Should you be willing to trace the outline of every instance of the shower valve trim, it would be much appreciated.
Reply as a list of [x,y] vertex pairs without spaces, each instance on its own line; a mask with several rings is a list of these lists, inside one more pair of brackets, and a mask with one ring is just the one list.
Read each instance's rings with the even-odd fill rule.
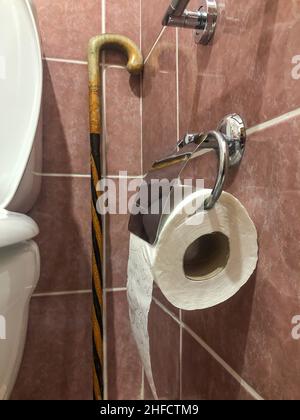
[[196,43],[207,45],[213,36],[215,31],[217,21],[218,13],[217,3],[216,0],[202,0],[198,11],[188,11],[186,8],[190,0],[172,0],[172,1],[162,21],[163,26],[169,26],[185,28],[195,29],[195,39]]

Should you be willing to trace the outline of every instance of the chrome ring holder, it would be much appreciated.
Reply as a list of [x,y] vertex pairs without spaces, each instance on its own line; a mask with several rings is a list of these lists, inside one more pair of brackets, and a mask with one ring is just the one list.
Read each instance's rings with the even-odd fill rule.
[[[162,206],[157,207],[161,210],[156,214],[152,214],[151,210],[153,203],[151,190],[156,184],[161,184],[162,180],[166,180],[170,181],[179,180],[183,171],[191,160],[210,152],[213,151],[217,152],[219,161],[217,178],[211,194],[206,200],[204,204],[204,210],[209,211],[215,206],[222,193],[227,176],[230,168],[236,167],[242,160],[244,154],[246,143],[246,127],[242,118],[237,114],[232,114],[225,117],[220,123],[217,130],[206,133],[191,134],[187,134],[178,142],[174,153],[162,159],[155,162],[147,175],[143,184],[147,188],[148,204],[148,208],[143,208],[140,200],[141,192],[138,194],[135,205],[140,211],[136,214],[132,214],[129,223],[129,231],[152,245],[157,241],[160,229],[165,222],[168,215],[165,215]],[[160,204],[166,202],[166,199],[170,200],[175,188],[174,184],[169,189],[161,193],[158,200]],[[184,185],[180,184],[180,188],[184,188]]]
[[194,29],[195,31],[195,42],[206,45],[210,42],[214,35],[216,27],[218,15],[217,0],[201,0],[199,9],[196,11],[188,11],[186,8],[190,0],[172,0],[162,22],[163,26],[169,26]]

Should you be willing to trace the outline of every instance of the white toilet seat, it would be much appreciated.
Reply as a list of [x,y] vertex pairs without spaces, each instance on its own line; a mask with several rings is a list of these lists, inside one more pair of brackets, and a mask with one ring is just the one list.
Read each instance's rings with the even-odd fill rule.
[[0,251],[1,253],[1,248],[20,243],[24,241],[28,241],[38,235],[39,229],[36,223],[32,219],[27,216],[21,214],[9,212],[5,210],[0,210]]

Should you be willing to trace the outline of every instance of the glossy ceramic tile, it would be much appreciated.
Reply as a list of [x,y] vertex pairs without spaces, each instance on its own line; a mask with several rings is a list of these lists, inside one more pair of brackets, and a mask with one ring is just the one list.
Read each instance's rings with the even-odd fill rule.
[[166,298],[163,294],[158,286],[154,282],[153,291],[153,296],[159,303],[163,305],[164,308],[172,314],[174,314],[178,319],[179,317],[180,310],[172,305]]
[[12,395],[11,400],[92,400],[92,373],[91,300],[91,295],[74,295],[66,296],[42,298],[33,298],[31,304],[28,337],[23,361],[17,382]]
[[61,58],[75,60],[87,60],[87,46],[90,38],[102,32],[101,27],[101,0],[91,0],[87,1],[83,0],[63,0],[34,0],[37,9],[42,39],[44,54],[47,57]]
[[182,367],[182,396],[183,400],[247,400],[252,398],[231,375],[211,356],[185,331],[183,331]]
[[146,0],[142,0],[142,45],[143,53],[147,56],[156,41],[159,34],[163,28],[162,23],[161,23],[164,15],[170,3],[170,0],[151,0],[151,2]]
[[129,252],[129,236],[128,227],[129,217],[126,215],[110,215],[108,219],[107,254],[107,261],[106,265],[107,273],[107,288],[116,287],[125,287],[127,283],[127,268]]
[[87,66],[83,65],[55,62],[44,62],[44,89],[43,112],[43,170],[47,173],[72,174],[88,174],[90,170],[89,153],[90,148],[89,141],[88,106],[88,71]]
[[141,175],[141,127],[140,104],[140,76],[130,76],[126,70],[109,68],[106,72],[106,131],[107,165],[107,173],[110,175],[118,175],[120,171],[127,171],[128,175]]
[[153,161],[164,156],[175,148],[177,135],[176,122],[177,111],[176,102],[176,41],[174,29],[168,29],[157,45],[146,66],[144,74],[143,89],[143,150],[144,172],[148,170],[152,165]]
[[121,191],[127,191],[130,186],[136,187],[142,181],[138,178],[134,179],[110,179],[108,181],[113,182],[113,186],[110,187],[115,189],[117,197],[116,202],[116,206],[118,214],[109,214],[106,218],[107,233],[106,248],[106,284],[107,288],[113,288],[126,287],[127,281],[127,269],[129,253],[129,238],[130,234],[128,228],[129,219],[128,208],[130,204],[130,200],[134,193],[134,192],[127,193],[127,199],[124,195],[124,208],[122,208],[123,205],[119,199]]
[[31,217],[36,221],[40,229],[40,234],[37,240],[41,254],[41,277],[37,288],[37,292],[46,292],[91,289],[91,281],[90,268],[91,264],[90,217],[90,180],[82,178],[67,178],[43,177],[41,194],[35,207],[31,213]]
[[[180,397],[180,328],[178,324],[158,306],[154,303],[153,303],[150,310],[149,319],[149,324],[150,350],[152,367],[154,379],[159,399],[168,400],[178,400]],[[148,387],[146,387],[147,397],[150,397]]]
[[111,400],[132,400],[141,398],[142,386],[142,367],[138,356],[138,352],[131,332],[129,320],[129,313],[127,301],[126,292],[107,293],[107,343],[108,383],[108,398]]
[[[121,0],[106,0],[106,25],[105,32],[110,33],[115,33],[129,37],[133,41],[140,47],[141,28],[140,15],[140,0]],[[118,51],[110,51],[105,54],[106,63],[111,64],[126,65],[126,57]]]
[[[251,0],[246,3],[236,0],[227,0],[220,4],[219,11],[220,15],[215,38],[212,44],[208,46],[195,45],[191,31],[180,30],[179,40],[180,108],[180,132],[215,129],[219,121],[224,115],[234,112],[240,113],[245,119],[249,127],[280,115],[299,107],[300,97],[298,86],[299,80],[293,79],[293,57],[298,54],[295,43],[300,33],[299,15],[300,5],[295,1],[291,7],[286,7],[286,1]],[[190,3],[191,8],[199,3],[195,0]]]

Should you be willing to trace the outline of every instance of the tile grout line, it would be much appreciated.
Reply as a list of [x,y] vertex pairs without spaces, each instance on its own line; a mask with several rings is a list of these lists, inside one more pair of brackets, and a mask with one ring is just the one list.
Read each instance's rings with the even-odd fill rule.
[[91,175],[87,174],[69,174],[51,173],[45,173],[33,172],[31,173],[35,176],[46,177],[67,178],[91,178]]
[[[144,170],[144,166],[143,151],[144,147],[143,142],[143,79],[141,74],[140,79],[140,143],[141,147],[140,151],[141,155],[141,174],[143,174]],[[140,176],[144,178],[144,176],[142,175]]]
[[102,34],[104,34],[106,30],[106,0],[102,0],[101,2],[102,12],[101,18],[102,16],[101,22],[102,30]]
[[[143,74],[141,74],[140,77],[140,120],[141,124],[140,124],[141,148],[140,152],[141,154],[141,173],[142,175],[144,169],[143,156]],[[142,51],[142,0],[140,0],[140,51]]]
[[[105,289],[104,288],[103,295],[103,359],[104,363],[103,370],[104,395],[104,400],[108,400],[108,359],[107,350],[108,346],[107,339],[107,294]],[[103,279],[104,283],[106,281],[106,277],[104,273]],[[106,257],[104,253],[104,262],[105,264]],[[105,244],[105,240],[104,238],[104,242]],[[106,270],[103,271],[106,272]]]
[[105,65],[100,65],[107,70],[110,69],[115,69],[124,71],[128,71],[127,70],[126,66],[119,65],[115,64],[103,64]]
[[81,60],[65,59],[61,58],[47,57],[43,57],[42,60],[48,62],[53,62],[69,64],[75,64],[87,66],[89,62]]
[[[103,287],[104,285],[103,298],[103,358],[104,362],[103,371],[104,393],[104,400],[108,400],[108,354],[107,331],[107,306],[106,277],[107,269],[106,271],[107,263],[107,255],[106,251],[107,237],[106,231],[107,227],[107,219],[108,218],[104,217],[103,228],[104,226],[104,236],[103,240],[104,244],[104,257],[103,261],[104,265]],[[106,68],[104,64],[101,78],[102,76],[102,99],[103,107],[102,111],[103,129],[102,135],[103,143],[103,151],[105,157],[106,155]],[[101,4],[102,10],[102,14],[101,27],[102,34],[106,32],[106,0],[102,0]],[[103,158],[103,165],[104,173],[106,176],[106,158]]]
[[[179,124],[180,118],[180,110],[179,87],[179,30],[180,29],[176,28],[176,111],[177,133],[177,138],[179,141],[180,132],[180,128]],[[180,320],[180,324],[179,328],[180,328],[179,351],[179,398],[181,402],[183,397],[182,390],[182,377],[183,379],[182,370],[182,361],[183,339],[182,316],[182,310],[180,310],[179,313]]]
[[144,179],[145,176],[143,175],[130,175],[126,176],[118,175],[106,175],[105,178],[110,179],[128,179],[132,180],[137,179]]
[[196,341],[200,344],[202,348],[208,352],[232,377],[251,395],[254,399],[263,401],[264,400],[245,380],[232,368],[206,343],[189,327],[183,322],[178,319],[177,316],[170,311],[161,303],[155,298],[152,300],[167,314],[176,322]]
[[300,116],[300,108],[295,109],[279,116],[256,125],[248,129],[247,130],[247,135],[251,135],[260,132],[277,125],[287,121],[296,117]]
[[140,20],[139,18],[140,24],[140,41],[139,39],[140,45],[140,51],[142,51],[142,0],[140,0],[139,2],[139,6]]
[[141,385],[140,400],[143,401],[145,400],[145,374],[143,366],[142,367],[142,372]]
[[[33,172],[31,173],[35,176],[45,177],[62,178],[85,178],[90,179],[92,175],[86,174],[69,174],[49,173],[45,173]],[[126,176],[118,175],[107,175],[102,179],[126,179],[131,180],[140,179],[144,179],[145,175],[130,175]]]
[[181,402],[183,398],[183,395],[182,390],[183,388],[183,384],[182,379],[183,377],[182,364],[183,343],[183,336],[182,317],[182,311],[181,309],[179,313],[180,319],[180,335],[179,354],[179,376],[180,374],[179,383],[179,397]]
[[34,298],[53,297],[66,296],[78,295],[82,295],[91,294],[93,290],[89,289],[85,289],[87,290],[78,290],[70,291],[54,292],[36,293],[35,293],[31,296]]
[[107,178],[107,162],[106,158],[107,144],[107,114],[106,110],[107,100],[107,91],[106,89],[107,85],[107,81],[106,72],[107,70],[104,66],[102,74],[102,101],[103,105],[101,110],[102,114],[101,119],[102,117],[102,143],[101,147],[102,147],[101,151],[103,154],[102,164],[103,170],[103,178]]
[[179,124],[180,118],[180,107],[179,88],[179,30],[180,29],[176,28],[176,108],[177,116],[176,114],[177,122],[177,140],[179,140],[180,132],[180,122]]
[[[85,61],[76,60],[66,59],[57,58],[47,57],[43,57],[43,61],[50,62],[62,63],[67,64],[74,64],[87,66],[89,62]],[[105,64],[99,63],[100,66],[105,68],[108,69],[112,69],[127,70],[125,66],[114,64]]]
[[127,287],[121,287],[117,288],[106,288],[104,289],[106,293],[112,293],[123,292],[127,292]]

